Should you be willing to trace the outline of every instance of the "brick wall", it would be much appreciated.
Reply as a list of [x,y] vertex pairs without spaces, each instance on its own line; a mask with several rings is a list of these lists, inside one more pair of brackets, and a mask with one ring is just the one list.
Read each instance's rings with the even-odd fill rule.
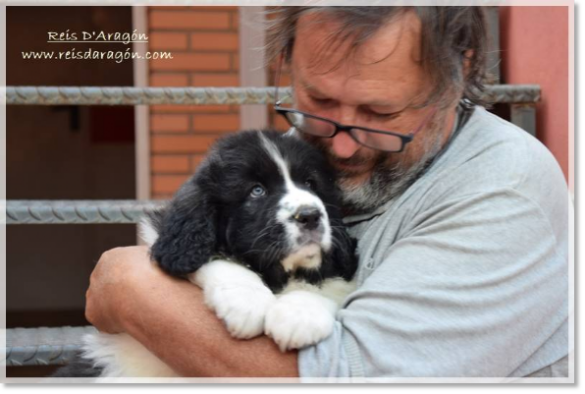
[[[170,51],[173,55],[173,60],[154,60],[149,63],[149,86],[196,86],[200,87],[213,86],[220,87],[239,86],[239,47],[238,24],[239,18],[238,7],[175,7],[153,6],[148,9],[149,41],[150,51]],[[193,172],[204,156],[209,146],[218,136],[239,129],[239,106],[182,106],[159,105],[150,107],[151,153],[151,198],[169,198],[176,190]]]

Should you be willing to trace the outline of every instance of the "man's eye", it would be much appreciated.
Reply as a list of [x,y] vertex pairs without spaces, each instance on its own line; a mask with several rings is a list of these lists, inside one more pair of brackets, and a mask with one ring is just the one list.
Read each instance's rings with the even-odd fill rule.
[[332,99],[324,98],[319,98],[311,96],[310,95],[311,102],[312,100],[315,104],[323,106],[332,104],[333,100]]
[[255,185],[252,189],[250,193],[250,196],[254,198],[256,198],[264,196],[266,193],[266,191],[262,185]]
[[361,108],[361,109],[366,116],[369,116],[375,118],[384,120],[393,119],[399,117],[403,111],[403,110],[396,111],[392,112],[377,111],[373,108],[367,107],[369,106],[365,106]]
[[384,119],[393,119],[397,118],[400,114],[401,113],[384,113],[370,112],[371,115],[377,118]]

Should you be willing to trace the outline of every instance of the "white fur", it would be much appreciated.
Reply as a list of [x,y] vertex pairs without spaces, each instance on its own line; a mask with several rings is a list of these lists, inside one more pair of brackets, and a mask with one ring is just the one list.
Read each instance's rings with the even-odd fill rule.
[[328,278],[323,281],[320,287],[315,286],[303,281],[290,281],[279,295],[283,295],[295,291],[306,291],[311,292],[332,300],[337,304],[337,309],[341,308],[346,297],[349,294],[356,290],[356,284],[355,280],[348,282],[341,278]]
[[299,246],[296,241],[300,235],[300,230],[296,224],[292,223],[290,219],[298,212],[301,207],[317,208],[321,215],[321,226],[324,230],[320,246],[324,251],[328,251],[331,247],[332,243],[332,238],[328,215],[323,202],[318,197],[307,191],[297,187],[292,180],[290,173],[289,166],[280,153],[275,145],[261,134],[259,134],[264,147],[275,163],[284,179],[286,188],[286,193],[279,203],[279,210],[277,214],[277,219],[285,228],[288,238],[288,243],[290,247],[294,249]]
[[302,247],[294,253],[286,257],[281,263],[287,273],[295,270],[296,268],[315,269],[320,267],[322,259],[321,250],[319,246],[315,244],[309,244],[309,245]]
[[333,278],[323,281],[321,288],[302,281],[291,281],[278,296],[277,300],[268,310],[265,321],[265,334],[272,337],[282,351],[301,348],[315,344],[329,336],[332,332],[336,314],[346,295],[355,289],[355,283],[346,281],[340,278]]
[[275,302],[276,298],[269,288],[264,284],[258,275],[239,264],[226,260],[215,260],[204,265],[194,273],[188,276],[190,281],[203,289],[206,305],[215,312],[218,317],[223,320],[228,330],[233,337],[245,339],[251,338],[262,334],[264,330],[264,318],[269,307]]
[[142,240],[150,247],[155,243],[158,238],[158,234],[156,230],[152,226],[151,222],[147,218],[143,218],[139,225],[139,234]]
[[126,334],[119,334],[113,335],[100,333],[84,335],[83,342],[83,357],[94,360],[96,366],[103,367],[104,369],[101,377],[175,377],[179,376],[174,371],[137,341],[133,338]]

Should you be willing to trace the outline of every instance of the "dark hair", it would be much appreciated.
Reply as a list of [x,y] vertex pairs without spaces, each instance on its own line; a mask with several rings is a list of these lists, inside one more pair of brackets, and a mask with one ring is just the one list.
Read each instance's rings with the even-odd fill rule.
[[452,6],[438,7],[350,7],[278,7],[269,12],[273,15],[267,31],[267,60],[272,61],[282,54],[286,63],[290,62],[295,38],[297,22],[301,16],[310,13],[323,13],[340,21],[338,30],[330,32],[331,41],[328,42],[328,49],[336,48],[344,42],[349,41],[353,50],[377,32],[379,28],[410,11],[414,11],[421,22],[421,59],[423,67],[431,77],[434,88],[426,103],[441,101],[452,94],[457,94],[474,104],[485,104],[481,98],[484,87],[486,67],[487,35],[483,7],[456,7]]

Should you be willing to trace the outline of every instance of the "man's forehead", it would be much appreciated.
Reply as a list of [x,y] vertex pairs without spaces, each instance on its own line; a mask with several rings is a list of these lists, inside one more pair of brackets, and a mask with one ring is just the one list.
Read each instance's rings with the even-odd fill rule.
[[420,39],[411,27],[413,23],[409,14],[381,29],[348,57],[349,43],[333,51],[323,46],[332,31],[340,27],[335,25],[338,21],[327,19],[325,24],[317,24],[317,15],[307,15],[301,18],[293,51],[293,77],[297,86],[310,92],[330,97],[349,93],[352,97],[345,96],[344,101],[356,99],[356,102],[382,106],[405,102],[419,94],[424,86],[425,75],[413,52],[419,57]]

